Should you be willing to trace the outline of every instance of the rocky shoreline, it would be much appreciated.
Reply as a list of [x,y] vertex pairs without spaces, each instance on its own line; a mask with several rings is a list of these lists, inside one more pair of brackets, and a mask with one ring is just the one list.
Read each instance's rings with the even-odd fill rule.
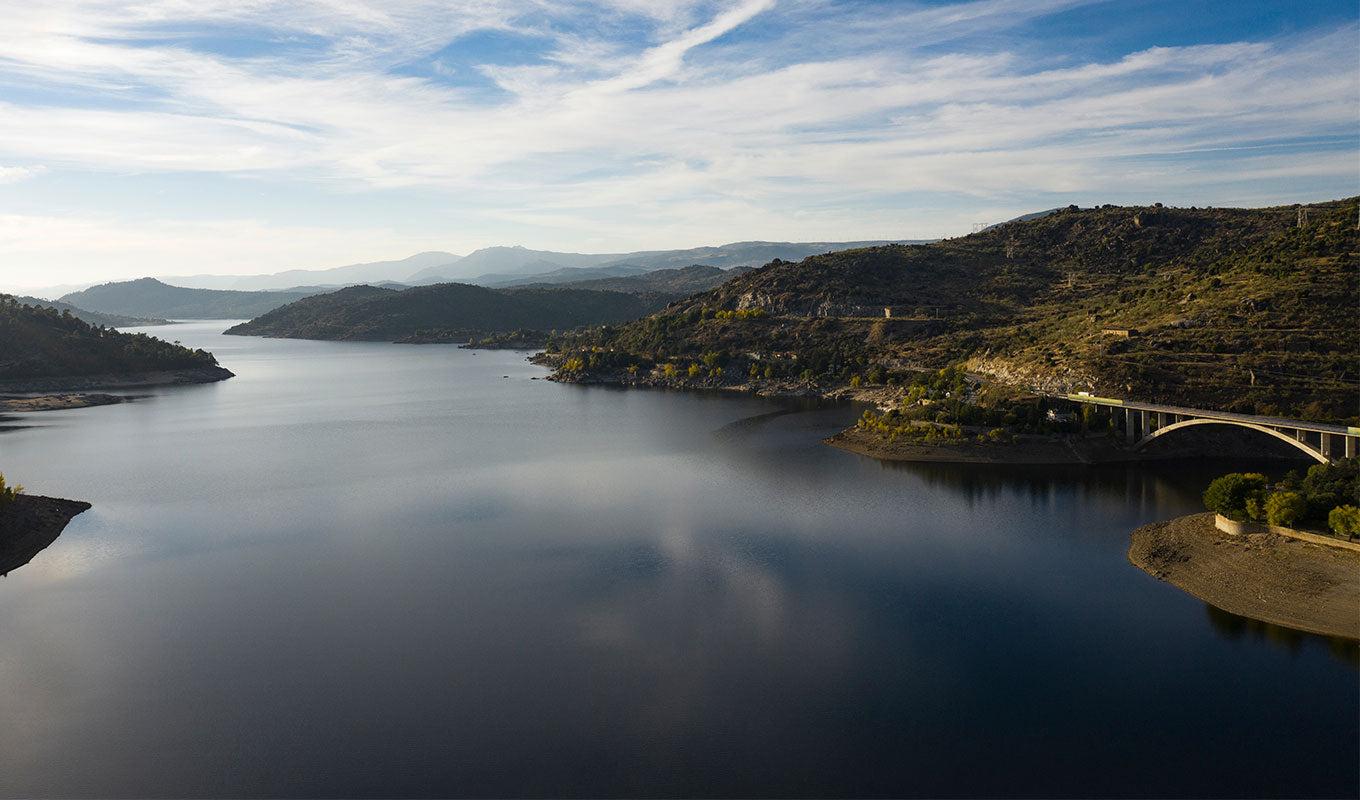
[[1211,512],[1145,525],[1132,532],[1128,559],[1149,574],[1232,614],[1307,632],[1360,641],[1360,552],[1303,541],[1270,533],[1239,535],[1217,530]]
[[43,377],[0,380],[0,393],[9,394],[84,392],[95,390],[112,390],[211,383],[234,377],[234,373],[220,366],[134,373]]
[[979,442],[972,438],[928,444],[917,442],[891,441],[875,432],[852,427],[823,440],[825,444],[862,455],[886,461],[914,462],[985,463],[1028,465],[1057,464],[1093,464],[1151,460],[1155,458],[1131,451],[1119,446],[1107,437],[1060,437],[1021,435],[1012,443]]
[[[873,432],[851,427],[823,440],[825,444],[869,457],[887,461],[1028,464],[1085,464],[1156,460],[1159,456],[1136,453],[1105,436],[1083,438],[1021,435],[1012,443],[979,442],[972,436],[959,440],[930,443],[891,441]],[[806,398],[863,403],[885,410],[898,406],[906,397],[907,389],[900,386],[824,387],[811,380],[748,378],[737,380],[716,377],[662,376],[654,373],[636,376],[621,370],[608,373],[577,376],[550,375],[547,380],[569,383],[655,388],[686,391],[725,391],[771,398]],[[555,357],[540,353],[528,359],[533,363],[550,367],[560,367]]]
[[123,403],[129,398],[124,396],[101,393],[60,393],[35,396],[0,395],[0,413],[12,413],[71,409]]
[[0,575],[4,575],[28,563],[57,538],[73,518],[92,507],[88,502],[21,494],[0,513]]

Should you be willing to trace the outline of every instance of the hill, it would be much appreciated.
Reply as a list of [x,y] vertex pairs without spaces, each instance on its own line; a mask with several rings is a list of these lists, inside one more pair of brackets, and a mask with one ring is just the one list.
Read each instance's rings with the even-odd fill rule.
[[147,318],[104,313],[85,310],[60,301],[51,301],[29,296],[19,296],[14,299],[23,304],[53,308],[60,312],[67,312],[93,326],[116,327],[137,327],[169,324],[168,320],[156,318]]
[[891,377],[905,381],[906,371],[959,365],[1007,384],[1051,390],[1079,390],[1169,404],[1329,420],[1353,419],[1356,415],[1357,357],[1356,199],[1311,205],[1302,228],[1298,207],[1257,209],[1075,208],[928,245],[872,247],[809,257],[799,262],[776,261],[627,326],[570,337],[549,358],[564,379],[675,383],[696,363],[694,386],[744,382],[750,375],[800,378],[825,386],[880,383]]
[[492,289],[466,284],[451,283],[397,290],[360,286],[299,300],[227,330],[227,334],[316,339],[361,340],[465,340],[475,335],[529,329],[541,331],[570,329],[583,325],[614,324],[649,314],[663,306],[667,298],[646,294],[554,288]]
[[198,289],[168,285],[153,278],[143,278],[137,280],[104,284],[63,296],[59,301],[93,311],[132,316],[174,319],[237,319],[253,317],[316,292],[307,290],[293,291],[250,291]]
[[16,391],[28,391],[14,382],[94,376],[125,376],[173,371],[190,371],[203,380],[218,380],[232,375],[220,367],[212,354],[202,350],[192,350],[143,334],[131,334],[93,327],[68,312],[60,312],[52,308],[27,306],[10,297],[0,298],[0,386]]
[[[573,281],[555,285],[561,288],[571,288],[638,293],[655,293],[668,295],[678,299],[709,289],[746,272],[750,271],[750,267],[734,267],[729,269],[700,265],[692,265],[688,267],[656,270],[642,274]],[[545,286],[549,284],[528,284],[529,287]]]

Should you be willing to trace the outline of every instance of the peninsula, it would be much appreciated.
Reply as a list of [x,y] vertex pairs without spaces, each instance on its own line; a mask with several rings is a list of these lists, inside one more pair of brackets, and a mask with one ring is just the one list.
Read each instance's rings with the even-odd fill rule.
[[217,381],[232,377],[233,373],[221,367],[211,352],[194,350],[144,334],[126,333],[85,322],[68,311],[24,304],[11,297],[0,296],[0,325],[6,334],[0,338],[0,394],[17,395],[64,393],[61,399],[7,398],[8,410],[34,410],[81,403],[86,405],[112,402],[105,396],[88,395],[82,400],[73,397],[71,393]]
[[1303,541],[1268,532],[1237,535],[1216,529],[1213,513],[1203,513],[1143,526],[1134,531],[1128,555],[1130,562],[1152,575],[1232,614],[1308,632],[1360,640],[1360,550]]
[[87,502],[22,494],[17,494],[11,501],[0,507],[0,575],[4,575],[28,563],[55,540],[73,518],[91,507]]

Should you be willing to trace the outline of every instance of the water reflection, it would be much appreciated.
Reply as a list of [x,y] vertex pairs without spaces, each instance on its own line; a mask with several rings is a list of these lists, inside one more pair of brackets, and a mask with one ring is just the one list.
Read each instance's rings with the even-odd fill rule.
[[1238,615],[1221,609],[1206,602],[1204,608],[1211,626],[1222,638],[1232,641],[1250,640],[1263,642],[1297,655],[1306,647],[1324,646],[1336,659],[1360,668],[1360,641],[1343,637],[1325,635],[1306,632]]
[[1018,468],[919,464],[890,467],[819,442],[855,420],[857,409],[774,403],[758,398],[557,386],[515,354],[365,344],[224,338],[183,329],[180,337],[219,354],[239,377],[212,387],[159,392],[149,401],[74,412],[49,428],[6,436],[5,463],[32,486],[55,486],[96,503],[55,546],[0,587],[0,796],[181,795],[407,796],[650,795],[1337,795],[1356,785],[1356,763],[1308,763],[1316,740],[1356,741],[1354,672],[1307,644],[1293,655],[1245,634],[1237,643],[1214,635],[1196,601],[1126,563],[1130,529],[1198,509],[1198,493],[1220,466]]

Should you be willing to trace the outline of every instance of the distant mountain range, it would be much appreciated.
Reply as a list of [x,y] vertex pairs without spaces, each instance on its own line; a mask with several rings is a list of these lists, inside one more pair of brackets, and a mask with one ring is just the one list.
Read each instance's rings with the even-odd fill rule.
[[88,310],[107,314],[172,319],[240,319],[253,317],[316,292],[310,291],[271,292],[200,289],[168,285],[153,278],[143,278],[138,280],[105,284],[63,296],[59,301]]
[[[759,266],[775,259],[798,260],[813,254],[891,243],[885,240],[856,242],[773,242],[753,241],[678,250],[643,251],[609,254],[586,254],[531,250],[523,247],[495,247],[479,250],[454,263],[427,268],[409,277],[405,283],[418,284],[455,280],[488,286],[505,286],[530,283],[562,283],[579,280],[640,274],[660,269],[675,268],[698,264],[717,267]],[[926,240],[913,240],[905,243],[919,243]]]
[[161,277],[162,281],[172,285],[191,288],[250,291],[273,290],[293,290],[311,288],[337,288],[341,286],[389,281],[408,282],[408,278],[414,274],[431,269],[438,270],[457,262],[463,257],[450,253],[431,250],[398,260],[354,264],[334,268],[310,270],[296,269],[264,275],[238,276],[198,275]]
[[[399,260],[355,264],[332,268],[311,270],[296,269],[265,275],[239,276],[203,275],[163,276],[158,279],[167,284],[189,288],[246,291],[286,291],[317,293],[357,284],[428,285],[443,282],[461,282],[493,287],[539,283],[558,283],[641,274],[659,269],[677,268],[698,264],[717,267],[760,266],[774,259],[799,260],[813,254],[890,243],[886,240],[854,242],[773,242],[753,241],[677,250],[640,251],[628,253],[585,254],[531,249],[518,246],[486,247],[464,256],[438,251],[424,252]],[[898,243],[918,243],[929,240],[902,240]]]

